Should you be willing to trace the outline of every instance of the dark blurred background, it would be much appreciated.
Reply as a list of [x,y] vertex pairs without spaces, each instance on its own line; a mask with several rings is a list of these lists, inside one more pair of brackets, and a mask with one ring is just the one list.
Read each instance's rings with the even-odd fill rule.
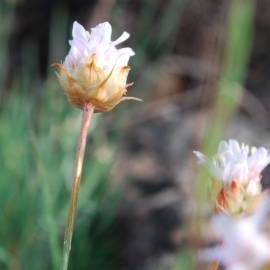
[[[73,164],[81,112],[69,105],[50,65],[63,60],[69,49],[68,42],[73,21],[77,20],[88,29],[103,21],[109,21],[113,27],[113,40],[123,31],[130,32],[131,38],[126,42],[137,54],[130,60],[131,72],[129,78],[134,84],[127,94],[145,99],[143,103],[125,102],[108,114],[95,114],[89,137],[80,196],[76,228],[71,255],[71,269],[82,270],[120,269],[128,270],[185,269],[200,269],[195,260],[195,250],[204,242],[198,234],[196,212],[204,213],[204,206],[198,203],[200,190],[204,190],[204,183],[199,181],[192,150],[201,148],[211,153],[220,139],[235,138],[246,143],[270,147],[269,131],[270,99],[269,91],[270,79],[270,2],[266,0],[84,0],[1,0],[0,5],[0,238],[0,269],[59,269],[64,227],[67,213]],[[267,172],[263,183],[267,187]]]

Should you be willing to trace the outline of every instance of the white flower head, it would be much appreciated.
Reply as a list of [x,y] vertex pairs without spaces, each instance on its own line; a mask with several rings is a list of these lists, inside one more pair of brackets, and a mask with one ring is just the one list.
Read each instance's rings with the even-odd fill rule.
[[77,68],[81,65],[88,61],[89,56],[95,55],[96,65],[100,68],[105,69],[109,69],[106,71],[110,72],[114,66],[126,66],[131,56],[135,55],[134,51],[128,47],[120,49],[117,49],[116,46],[128,39],[130,35],[126,32],[123,32],[121,36],[114,41],[111,40],[112,28],[109,22],[100,23],[96,27],[92,28],[90,33],[84,29],[84,27],[75,21],[73,25],[72,35],[73,39],[69,43],[71,47],[69,52],[64,62],[64,66],[71,71]]
[[59,71],[58,76],[61,84],[65,90],[71,104],[82,109],[85,103],[91,103],[97,111],[108,111],[115,107],[121,100],[130,99],[140,100],[132,97],[123,97],[126,93],[126,89],[130,84],[126,83],[129,70],[128,62],[131,56],[135,55],[134,51],[129,47],[121,48],[117,48],[118,45],[128,39],[130,35],[124,31],[120,37],[113,41],[111,40],[112,28],[109,22],[100,23],[89,32],[81,25],[75,21],[73,25],[72,34],[73,39],[69,41],[71,47],[68,54],[65,59],[63,64],[56,64],[52,65]]
[[200,251],[199,257],[203,260],[212,261],[218,261],[227,268],[225,270],[257,270],[265,264],[270,262],[270,242],[266,235],[262,231],[262,226],[267,217],[270,201],[268,196],[263,199],[262,205],[257,210],[253,216],[237,218],[236,219],[227,215],[218,215],[213,218],[212,223],[217,235],[221,242],[218,246]]
[[270,155],[268,151],[263,147],[258,148],[254,147],[250,147],[242,143],[241,144],[235,140],[229,140],[220,142],[217,153],[213,160],[214,161],[210,161],[201,153],[196,151],[194,152],[197,157],[201,163],[206,164],[209,168],[211,172],[216,179],[221,181],[226,184],[232,181],[245,185],[247,190],[249,194],[258,194],[258,186],[260,186],[261,174],[262,170],[269,164],[270,160]]

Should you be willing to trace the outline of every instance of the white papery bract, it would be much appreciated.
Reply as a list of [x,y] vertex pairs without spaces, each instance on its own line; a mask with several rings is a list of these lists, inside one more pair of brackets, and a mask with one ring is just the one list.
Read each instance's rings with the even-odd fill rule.
[[258,148],[254,147],[250,147],[242,143],[241,144],[235,140],[230,140],[226,141],[223,141],[219,144],[218,151],[216,155],[212,161],[209,161],[207,157],[201,153],[196,151],[194,153],[198,158],[200,162],[207,165],[213,175],[215,179],[227,184],[233,181],[240,184],[245,187],[247,193],[251,195],[257,195],[260,191],[260,187],[261,173],[264,168],[269,164],[270,160],[270,156],[268,151],[263,147]]
[[257,270],[261,267],[270,262],[270,242],[266,235],[262,232],[262,226],[266,219],[270,201],[268,197],[264,197],[262,204],[260,206],[252,216],[238,218],[234,218],[227,215],[217,215],[213,218],[212,223],[215,230],[220,241],[220,245],[207,249],[201,251],[199,255],[200,259],[210,261],[218,261],[227,268],[225,270]]
[[72,32],[73,39],[69,41],[71,47],[69,52],[65,59],[63,64],[54,64],[53,66],[57,69],[59,81],[64,89],[71,104],[77,107],[82,108],[86,103],[90,103],[94,106],[96,111],[109,111],[115,107],[121,100],[131,99],[140,100],[132,97],[122,97],[126,94],[127,88],[130,84],[127,84],[127,77],[130,69],[128,65],[129,58],[135,54],[131,48],[127,47],[118,49],[117,46],[129,38],[129,34],[125,32],[117,39],[114,41],[111,40],[112,28],[109,22],[102,23],[91,29],[90,33],[84,29],[84,27],[77,22],[74,22]]
[[87,57],[95,55],[96,64],[98,68],[106,69],[110,73],[114,66],[119,67],[127,65],[130,57],[136,54],[134,52],[131,48],[125,47],[127,48],[117,49],[116,46],[128,39],[130,35],[125,31],[119,38],[114,41],[111,41],[112,28],[110,23],[106,22],[99,24],[95,27],[91,29],[91,34],[87,31],[86,31],[82,25],[75,21],[73,25],[72,35],[73,39],[69,43],[71,47],[69,52],[64,61],[64,66],[71,72],[75,71],[74,70],[87,62]]

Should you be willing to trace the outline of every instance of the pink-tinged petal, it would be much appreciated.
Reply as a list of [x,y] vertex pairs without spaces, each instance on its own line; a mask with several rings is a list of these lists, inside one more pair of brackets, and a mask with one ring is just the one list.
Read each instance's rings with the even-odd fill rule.
[[238,142],[235,140],[230,140],[229,143],[231,147],[233,153],[237,154],[241,152],[240,146]]
[[110,24],[111,23],[106,22],[98,24],[96,27],[95,27],[91,29],[91,31],[90,40],[98,45],[99,44],[106,43],[110,43],[111,41],[112,28]]
[[218,153],[222,153],[227,151],[228,147],[228,143],[225,141],[221,141],[218,147]]
[[251,171],[254,171],[254,173],[260,174],[265,167],[269,164],[270,160],[268,151],[265,148],[261,147],[257,149],[255,150],[257,151],[253,151],[253,154],[249,157],[248,162],[249,166]]
[[127,47],[119,49],[118,48],[118,53],[121,57],[121,55],[125,55],[131,57],[129,56],[134,56],[135,54],[135,53],[131,48]]
[[84,41],[79,39],[75,39],[75,40],[70,41],[71,48],[74,48],[72,49],[76,48],[77,51],[82,54],[81,56],[83,56],[83,53],[86,51],[87,51],[87,42]]
[[117,66],[127,66],[128,64],[128,62],[131,56],[135,55],[134,51],[130,48],[126,47],[128,48],[123,48],[118,50],[118,53]]
[[243,263],[238,263],[234,264],[227,268],[226,270],[250,270],[247,266],[242,264]]
[[223,169],[222,171],[221,169],[222,174],[221,175],[221,180],[226,183],[230,181],[232,177],[232,168],[231,164],[225,164],[224,168]]
[[123,42],[129,38],[130,36],[130,34],[126,32],[123,32],[121,36],[114,41],[110,43],[114,46],[115,46]]
[[89,36],[89,34],[81,24],[79,24],[76,20],[73,24],[72,33],[73,39],[75,39],[79,38],[84,40],[88,40]]
[[124,32],[119,38],[112,42],[111,41],[111,37],[112,29],[110,23],[106,22],[99,24],[91,30],[91,34],[83,28],[85,27],[74,21],[72,33],[73,39],[69,43],[71,48],[64,62],[65,67],[69,69],[73,69],[77,66],[83,64],[83,62],[91,60],[91,55],[95,55],[95,62],[98,67],[103,69],[103,68],[111,70],[113,66],[122,67],[120,66],[125,66],[128,64],[129,58],[135,54],[131,48],[127,48],[117,49],[115,46],[126,40],[129,36],[128,32]]
[[252,181],[254,180],[250,181],[249,182],[246,187],[246,193],[251,196],[254,196],[260,193],[261,191],[261,186],[258,181]]

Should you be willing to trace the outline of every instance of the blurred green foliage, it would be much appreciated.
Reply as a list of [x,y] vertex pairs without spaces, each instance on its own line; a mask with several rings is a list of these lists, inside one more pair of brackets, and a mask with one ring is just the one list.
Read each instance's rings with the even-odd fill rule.
[[[254,4],[253,0],[246,1],[240,0],[231,0],[230,4],[226,30],[226,45],[224,62],[218,85],[216,98],[212,109],[209,114],[202,144],[202,152],[211,157],[215,154],[218,145],[220,140],[224,139],[224,135],[229,124],[233,116],[238,108],[243,94],[244,88],[243,86],[250,54],[253,26]],[[198,178],[196,190],[197,197],[202,205],[208,204],[213,202],[213,186],[207,169],[202,167],[198,173]]]
[[[1,250],[0,255],[1,269],[29,269],[58,269],[61,254],[62,238],[68,207],[70,181],[72,173],[73,162],[80,121],[80,112],[70,108],[60,91],[46,91],[56,86],[47,86],[42,89],[40,101],[36,103],[30,98],[26,89],[18,89],[0,115],[0,155],[1,173],[0,203],[2,213],[0,223]],[[82,258],[92,258],[91,253],[96,253],[101,245],[102,258],[107,258],[102,262],[106,264],[118,257],[109,253],[116,250],[111,248],[111,241],[100,241],[99,236],[113,226],[115,207],[119,194],[110,191],[110,195],[106,195],[108,187],[106,175],[111,164],[112,157],[101,159],[92,156],[95,151],[94,147],[87,151],[79,204],[78,213],[77,228],[73,245],[74,255],[74,269],[87,269]],[[99,256],[93,256],[96,261],[90,261],[93,269],[99,269]],[[98,140],[93,132],[90,144]],[[99,116],[95,116],[93,126],[97,125]],[[92,228],[92,223],[98,224],[97,227]],[[92,244],[97,249],[93,250]],[[89,233],[92,229],[93,233]]]

